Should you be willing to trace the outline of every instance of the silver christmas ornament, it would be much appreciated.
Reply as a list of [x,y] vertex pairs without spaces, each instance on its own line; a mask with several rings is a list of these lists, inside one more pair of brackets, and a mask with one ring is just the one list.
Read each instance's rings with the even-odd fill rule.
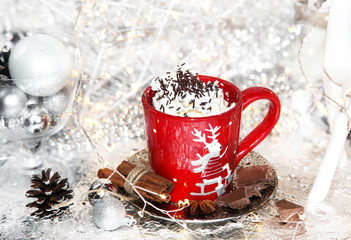
[[58,40],[50,36],[41,34],[21,39],[13,48],[9,57],[9,71],[14,83],[23,91],[34,96],[49,96],[61,90],[67,83],[70,78],[71,74],[72,61],[69,53],[65,46]]
[[112,192],[116,192],[116,191],[113,187],[110,181],[102,180],[101,181],[100,179],[93,182],[89,189],[88,198],[91,205],[94,206],[96,203],[98,201],[104,197],[109,196],[113,197],[111,193]]
[[31,109],[36,107],[38,106],[40,102],[40,98],[38,97],[33,96],[29,96],[28,99],[27,103],[27,107]]
[[93,208],[92,214],[93,216],[93,220],[97,227],[98,227],[104,230],[114,230],[121,226],[126,216],[126,212],[124,207],[123,205],[117,198],[113,197],[105,197],[98,201],[97,201]]
[[16,87],[14,86],[8,86],[6,87],[1,87],[0,90],[0,115],[1,117],[10,118],[19,118],[26,108],[27,104],[27,98],[25,93],[24,93]]
[[70,90],[66,87],[54,94],[43,98],[42,102],[42,106],[48,110],[51,114],[60,114],[64,112],[67,108],[69,103],[69,98]]
[[50,121],[51,121],[49,113],[44,108],[40,107],[35,107],[31,109],[27,109],[27,110],[24,117],[21,121],[21,125],[22,127],[28,134],[35,135],[42,133],[47,130],[50,125]]

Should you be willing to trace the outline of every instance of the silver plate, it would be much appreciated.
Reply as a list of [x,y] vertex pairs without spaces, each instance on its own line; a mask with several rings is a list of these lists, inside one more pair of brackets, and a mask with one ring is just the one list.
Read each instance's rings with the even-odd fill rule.
[[[209,214],[201,215],[195,217],[188,214],[182,214],[173,216],[180,222],[193,223],[210,223],[230,220],[240,216],[257,210],[263,206],[271,197],[277,188],[278,182],[277,174],[275,170],[265,158],[253,151],[251,151],[242,159],[237,168],[246,166],[265,165],[269,165],[271,173],[273,177],[266,185],[266,187],[260,191],[262,197],[256,197],[250,198],[251,202],[247,207],[240,209],[233,209],[226,207],[219,207],[213,212]],[[144,209],[144,212],[150,216],[156,218],[169,221],[175,221],[173,219],[154,208],[148,205],[144,208],[144,202],[138,198],[129,198],[128,202],[140,210]],[[141,165],[151,170],[148,158],[148,149],[144,149],[129,157],[127,160],[136,165]],[[162,204],[152,203],[157,207],[165,210],[169,210],[173,204]],[[235,177],[233,181],[233,186],[235,186]]]

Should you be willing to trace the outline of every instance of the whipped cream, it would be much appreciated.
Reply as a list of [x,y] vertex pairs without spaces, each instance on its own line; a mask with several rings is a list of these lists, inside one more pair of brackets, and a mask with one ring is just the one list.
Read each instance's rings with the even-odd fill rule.
[[[218,86],[219,82],[217,81],[210,83],[205,83],[200,80],[188,70],[184,72],[180,69],[178,69],[175,77],[169,73],[163,78],[158,77],[151,82],[151,87],[155,94],[153,98],[153,104],[154,108],[165,113],[172,115],[186,117],[201,117],[215,115],[222,113],[228,110],[228,102],[224,99],[223,90]],[[231,108],[236,104],[232,104]]]

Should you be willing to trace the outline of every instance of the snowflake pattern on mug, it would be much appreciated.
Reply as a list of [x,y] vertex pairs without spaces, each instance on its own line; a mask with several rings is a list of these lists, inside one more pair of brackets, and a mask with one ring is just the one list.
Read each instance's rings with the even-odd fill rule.
[[[202,142],[207,153],[202,156],[198,153],[197,154],[198,159],[191,161],[192,166],[194,166],[193,173],[201,173],[202,183],[195,183],[199,187],[200,192],[191,192],[190,194],[194,196],[196,195],[203,196],[209,195],[216,192],[218,196],[220,196],[225,193],[225,188],[229,185],[232,180],[232,171],[227,162],[223,167],[220,160],[227,151],[228,145],[225,149],[221,155],[223,147],[219,142],[217,138],[219,135],[218,130],[222,127],[218,126],[213,128],[209,123],[209,129],[205,129],[204,133],[194,128],[194,131],[191,133],[198,138],[192,139],[196,142]],[[216,185],[215,190],[206,192],[206,186],[210,185]],[[217,176],[223,172],[227,173],[225,177]],[[212,135],[206,137],[206,132],[208,132]],[[211,141],[207,143],[207,138],[211,139]]]

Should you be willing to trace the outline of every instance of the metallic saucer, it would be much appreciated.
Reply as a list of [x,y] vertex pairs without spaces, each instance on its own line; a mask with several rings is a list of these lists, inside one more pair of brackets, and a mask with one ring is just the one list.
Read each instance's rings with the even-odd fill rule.
[[[256,152],[250,151],[241,161],[237,167],[238,168],[246,166],[261,165],[269,165],[272,172],[271,173],[273,177],[266,185],[266,187],[260,191],[262,197],[256,197],[250,198],[251,202],[247,207],[240,209],[233,209],[226,207],[219,207],[213,212],[209,214],[201,215],[195,217],[188,214],[181,213],[183,214],[174,215],[175,219],[180,222],[191,223],[211,223],[225,221],[233,219],[245,214],[256,211],[264,205],[272,196],[277,188],[278,182],[277,174],[275,170],[267,160]],[[143,210],[148,215],[155,218],[170,221],[175,221],[173,219],[154,208],[149,205],[148,204],[144,210],[144,202],[139,198],[129,198],[128,202],[138,209]],[[127,160],[136,165],[142,165],[147,168],[151,169],[148,158],[148,149],[144,149],[129,157]],[[174,204],[163,204],[151,203],[158,208],[166,210],[169,210],[173,208]],[[235,186],[235,177],[233,181],[233,186]]]

